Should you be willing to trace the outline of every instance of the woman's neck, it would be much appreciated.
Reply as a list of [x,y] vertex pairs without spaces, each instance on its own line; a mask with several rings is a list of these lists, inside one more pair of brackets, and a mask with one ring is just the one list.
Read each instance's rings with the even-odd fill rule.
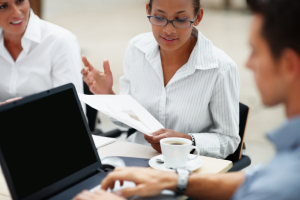
[[21,41],[24,34],[18,34],[16,35],[7,33],[4,31],[3,30],[4,42],[6,44],[7,44],[15,46],[19,46],[21,45]]
[[176,50],[172,51],[167,51],[163,49],[160,49],[161,58],[163,61],[164,62],[171,65],[176,64],[181,64],[181,66],[188,62],[190,56],[194,48],[197,41],[197,39],[193,36],[191,35],[190,39],[180,48]]
[[22,46],[21,42],[23,35],[23,34],[18,35],[14,35],[6,33],[3,31],[4,40],[4,44],[6,48],[14,60],[15,61],[16,61],[19,55],[23,49]]
[[164,79],[164,86],[166,87],[169,82],[176,73],[183,65],[187,63],[192,52],[197,41],[196,37],[191,36],[188,42],[181,47],[181,48],[174,51],[168,51],[161,49],[160,50],[162,66]]

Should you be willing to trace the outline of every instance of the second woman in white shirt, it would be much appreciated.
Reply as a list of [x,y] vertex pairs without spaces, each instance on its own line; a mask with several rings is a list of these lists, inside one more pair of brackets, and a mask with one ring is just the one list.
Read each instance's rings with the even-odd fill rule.
[[[195,144],[200,150],[201,155],[219,158],[225,158],[236,150],[240,141],[238,133],[239,121],[239,90],[240,86],[237,66],[224,52],[217,48],[197,30],[192,25],[196,26],[202,21],[203,13],[199,0],[151,0],[146,7],[149,20],[152,25],[152,33],[141,34],[130,41],[125,57],[124,68],[124,76],[120,78],[121,95],[130,95],[148,110],[165,128],[156,132],[152,138],[141,133],[135,133],[128,139],[129,141],[151,146],[160,152],[160,140],[167,137],[183,137],[191,140],[195,139]],[[91,66],[84,56],[83,61],[86,67],[82,71],[85,81],[89,86],[91,91],[96,94],[115,94],[112,90],[113,77],[108,62],[104,61],[104,72],[100,72]]]
[[79,92],[83,92],[83,84],[82,77],[80,73],[81,68],[80,48],[77,41],[76,36],[66,29],[45,21],[36,16],[30,8],[30,4],[29,0],[6,0],[0,2],[0,102],[9,99],[17,97],[22,97],[53,88],[68,83],[73,83]]

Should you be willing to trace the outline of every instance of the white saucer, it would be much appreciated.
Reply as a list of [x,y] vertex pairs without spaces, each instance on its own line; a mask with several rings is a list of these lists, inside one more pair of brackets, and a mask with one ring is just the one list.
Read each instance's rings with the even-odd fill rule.
[[[170,169],[165,167],[165,164],[161,164],[156,161],[156,159],[163,159],[163,155],[159,155],[154,157],[149,160],[149,164],[152,168],[164,171],[176,171],[172,169]],[[199,156],[197,159],[193,160],[187,162],[186,168],[191,171],[194,171],[201,167],[203,163]],[[190,153],[189,158],[192,158],[196,155],[191,154]]]

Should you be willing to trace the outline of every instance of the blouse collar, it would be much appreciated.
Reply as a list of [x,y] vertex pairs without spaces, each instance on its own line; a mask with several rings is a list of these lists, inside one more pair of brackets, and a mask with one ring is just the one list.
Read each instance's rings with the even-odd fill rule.
[[[192,34],[197,40],[196,44],[190,56],[187,66],[189,70],[188,74],[192,74],[194,73],[196,69],[202,70],[206,70],[216,68],[218,67],[218,62],[214,47],[211,41],[204,37],[204,35],[194,27],[192,33]],[[159,46],[155,39],[153,35],[147,39],[141,40],[136,43],[135,47],[142,51],[145,55],[148,61],[156,63],[160,61],[160,57]]]
[[27,28],[21,42],[24,50],[27,54],[29,52],[32,42],[37,43],[35,44],[40,44],[42,39],[41,36],[40,18],[36,15],[34,13],[31,9],[30,12],[30,16]]

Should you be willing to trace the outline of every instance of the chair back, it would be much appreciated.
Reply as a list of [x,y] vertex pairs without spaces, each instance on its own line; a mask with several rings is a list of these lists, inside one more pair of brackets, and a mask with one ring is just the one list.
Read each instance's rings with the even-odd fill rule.
[[[89,129],[90,127],[91,132],[95,131],[97,119],[98,119],[98,111],[86,104],[86,114],[88,121]],[[93,94],[89,89],[88,85],[84,82],[83,81],[84,87],[84,94],[90,95],[94,95]]]
[[239,103],[239,135],[241,139],[240,143],[238,147],[235,152],[227,157],[226,160],[229,160],[233,162],[237,161],[242,158],[242,153],[244,142],[245,132],[248,119],[249,111],[249,107],[241,103]]

